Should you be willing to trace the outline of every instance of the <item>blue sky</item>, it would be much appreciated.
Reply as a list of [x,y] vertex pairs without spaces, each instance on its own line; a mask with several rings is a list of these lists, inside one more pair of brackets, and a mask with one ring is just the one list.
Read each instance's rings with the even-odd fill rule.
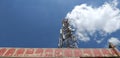
[[[79,5],[83,3],[87,3],[89,5],[94,5],[92,6],[97,7],[101,5],[106,1],[109,1],[107,0],[73,0],[0,0],[0,46],[3,47],[26,47],[49,48],[57,48],[58,41],[59,37],[59,29],[60,29],[62,24],[61,23],[62,20],[66,15],[69,12],[75,7],[73,6]],[[81,42],[79,43],[79,47],[82,48],[99,48],[97,47],[104,48],[106,44],[107,46],[106,41],[108,40],[104,40],[103,43],[99,44],[95,44],[97,43],[91,41],[87,43]],[[120,30],[117,31],[111,34],[108,38],[112,36],[114,36],[118,38],[120,38],[119,33],[120,35]],[[119,9],[120,7],[120,3],[118,7]]]

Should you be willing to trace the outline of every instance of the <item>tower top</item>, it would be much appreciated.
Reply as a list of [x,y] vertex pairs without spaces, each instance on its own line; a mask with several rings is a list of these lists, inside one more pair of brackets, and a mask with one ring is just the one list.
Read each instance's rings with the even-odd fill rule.
[[78,47],[77,44],[77,40],[73,34],[71,33],[73,32],[71,26],[69,24],[68,19],[63,19],[62,24],[62,28],[60,30],[60,35],[58,47],[61,48],[77,48]]

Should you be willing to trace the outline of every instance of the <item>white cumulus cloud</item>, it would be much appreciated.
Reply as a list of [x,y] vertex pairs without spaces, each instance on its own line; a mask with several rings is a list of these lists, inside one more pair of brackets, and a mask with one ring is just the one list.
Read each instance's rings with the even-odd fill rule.
[[119,45],[120,44],[120,40],[118,40],[118,38],[113,37],[108,40],[108,41],[114,45]]
[[117,4],[118,4],[116,0],[113,1],[109,3],[106,2],[102,5],[98,7],[93,7],[86,4],[83,4],[75,6],[75,8],[70,12],[66,15],[66,19],[68,19],[71,26],[76,29],[75,33],[78,38],[82,41],[86,42],[92,39],[89,37],[91,36],[95,38],[95,41],[99,42],[98,43],[102,42],[103,38],[96,39],[97,37],[96,33],[102,37],[107,36],[107,34],[110,34],[120,29],[120,10],[118,7],[117,9]]

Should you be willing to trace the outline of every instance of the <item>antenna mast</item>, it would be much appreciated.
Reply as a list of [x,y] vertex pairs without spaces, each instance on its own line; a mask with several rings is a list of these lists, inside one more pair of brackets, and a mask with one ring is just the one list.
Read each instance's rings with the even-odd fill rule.
[[58,48],[77,48],[78,47],[77,44],[77,40],[73,34],[72,34],[74,31],[69,24],[68,19],[64,19],[62,22],[62,28],[60,30],[60,36],[58,46]]

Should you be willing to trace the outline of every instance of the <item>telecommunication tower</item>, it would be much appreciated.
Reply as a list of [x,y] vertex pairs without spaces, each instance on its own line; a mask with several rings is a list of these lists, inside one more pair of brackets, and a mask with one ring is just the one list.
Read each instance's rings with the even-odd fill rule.
[[62,28],[60,30],[60,38],[59,39],[58,48],[77,48],[78,47],[77,43],[77,39],[75,37],[72,33],[74,32],[74,28],[73,30],[69,24],[68,19],[63,19],[62,24]]

